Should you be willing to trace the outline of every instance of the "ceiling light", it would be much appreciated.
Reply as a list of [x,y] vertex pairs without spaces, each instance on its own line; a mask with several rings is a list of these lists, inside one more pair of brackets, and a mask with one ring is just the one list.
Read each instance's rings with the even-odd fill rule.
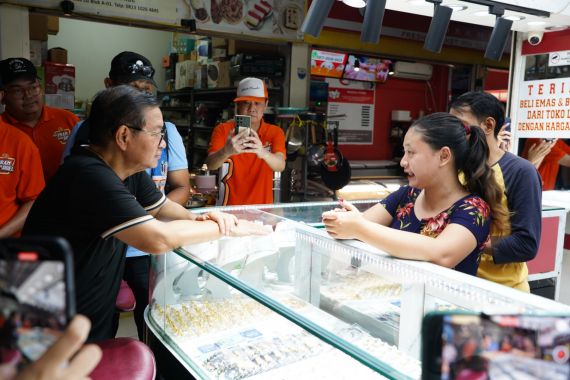
[[442,52],[441,51],[453,11],[450,7],[439,5],[442,0],[427,0],[434,3],[434,12],[424,44],[423,48],[429,51],[436,53]]
[[526,23],[528,24],[526,25],[537,26],[544,25],[547,23],[543,21],[530,21]]
[[385,11],[386,0],[367,0],[367,4],[364,10],[364,17],[361,34],[361,41],[369,43],[378,43],[380,37],[382,24]]
[[366,5],[366,1],[362,0],[342,0],[345,4],[351,7],[358,8],[364,8]]
[[445,6],[451,8],[453,11],[458,12],[465,10],[469,7],[466,6],[457,4],[445,4]]
[[485,17],[490,16],[489,12],[487,11],[476,11],[478,12],[474,12],[473,15],[479,17]]
[[407,2],[411,5],[416,6],[424,6],[428,5],[425,0],[410,0]]
[[503,16],[504,19],[515,21],[520,21],[525,19],[525,17],[524,16],[512,15],[506,15],[508,16]]
[[335,0],[316,0],[312,2],[301,27],[301,32],[306,33],[318,38],[320,34],[325,21],[333,5]]

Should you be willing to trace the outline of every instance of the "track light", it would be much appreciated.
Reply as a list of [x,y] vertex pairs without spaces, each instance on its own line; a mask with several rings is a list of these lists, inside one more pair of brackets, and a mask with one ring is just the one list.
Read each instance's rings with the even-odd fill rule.
[[436,53],[440,53],[443,45],[449,24],[454,9],[445,6],[441,6],[441,0],[427,0],[434,3],[434,12],[424,44],[423,49]]
[[378,43],[379,41],[386,3],[386,0],[368,0],[364,12],[364,17],[361,34],[361,41],[369,43]]
[[504,13],[504,8],[495,6],[490,9],[490,13],[497,16],[493,30],[484,55],[485,58],[493,60],[500,60],[504,51],[506,44],[513,22],[514,21],[501,17]]
[[309,34],[315,37],[319,37],[320,34],[325,21],[333,5],[335,0],[316,0],[312,2],[308,12],[301,27],[301,32]]

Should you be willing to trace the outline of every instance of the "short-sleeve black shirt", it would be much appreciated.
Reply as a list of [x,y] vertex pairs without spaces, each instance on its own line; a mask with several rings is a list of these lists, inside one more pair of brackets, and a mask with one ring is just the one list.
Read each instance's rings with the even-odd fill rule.
[[85,315],[91,319],[92,327],[88,340],[95,341],[115,337],[112,324],[115,301],[123,274],[126,245],[112,235],[118,232],[154,218],[146,212],[162,205],[166,199],[162,193],[157,190],[151,178],[144,172],[137,173],[122,181],[110,167],[97,155],[85,148],[79,146],[65,161],[35,202],[26,221],[23,231],[24,235],[37,234],[62,236],[69,241],[74,253],[74,260],[77,312]]

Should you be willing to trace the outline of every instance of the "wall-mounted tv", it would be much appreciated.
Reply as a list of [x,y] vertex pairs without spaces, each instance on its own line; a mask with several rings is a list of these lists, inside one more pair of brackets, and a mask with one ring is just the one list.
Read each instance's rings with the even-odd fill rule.
[[343,72],[342,79],[356,80],[361,81],[377,82],[382,83],[386,81],[388,77],[390,64],[392,63],[390,60],[373,57],[354,55],[349,55]]
[[311,53],[311,75],[324,76],[326,77],[341,78],[347,59],[347,54],[345,53],[333,52],[313,49]]

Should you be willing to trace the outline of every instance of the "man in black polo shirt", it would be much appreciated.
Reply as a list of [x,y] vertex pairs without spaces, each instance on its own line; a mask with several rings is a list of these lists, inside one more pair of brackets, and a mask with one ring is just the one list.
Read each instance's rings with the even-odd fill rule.
[[260,227],[250,222],[238,220],[232,215],[214,212],[198,216],[191,214],[181,206],[167,199],[157,188],[144,169],[155,166],[164,148],[164,123],[157,98],[130,86],[123,85],[104,90],[94,100],[89,118],[90,128],[89,137],[90,145],[78,147],[64,163],[36,201],[24,226],[23,234],[61,235],[70,242],[74,252],[77,310],[91,319],[92,327],[88,340],[93,341],[114,338],[113,321],[114,305],[123,272],[126,243],[148,253],[163,253],[186,244],[213,240],[224,234],[236,236],[254,233],[264,233]]

